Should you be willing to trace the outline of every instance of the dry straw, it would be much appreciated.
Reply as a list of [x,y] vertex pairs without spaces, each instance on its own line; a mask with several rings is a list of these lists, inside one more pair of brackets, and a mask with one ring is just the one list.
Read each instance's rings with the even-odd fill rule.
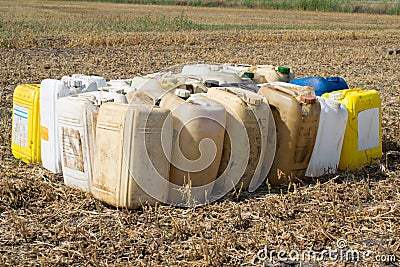
[[[237,266],[248,263],[266,246],[271,250],[311,249],[319,251],[336,245],[337,239],[345,239],[350,247],[361,251],[370,250],[375,254],[394,255],[400,261],[400,179],[400,135],[398,118],[400,114],[398,63],[399,55],[388,55],[387,49],[397,49],[400,32],[392,25],[400,25],[398,18],[361,15],[323,14],[338,29],[288,30],[227,31],[150,32],[98,33],[81,33],[77,28],[63,29],[63,34],[51,31],[32,34],[27,26],[21,32],[6,26],[21,22],[22,18],[36,22],[35,16],[24,8],[24,4],[4,4],[0,9],[4,15],[0,23],[7,28],[13,48],[1,47],[0,59],[0,265],[11,266],[35,265],[52,266],[82,265],[183,266]],[[12,92],[18,83],[38,82],[47,77],[57,78],[74,73],[97,74],[111,79],[126,78],[155,71],[186,62],[198,60],[221,62],[284,64],[291,66],[298,77],[309,75],[341,75],[350,85],[379,90],[383,104],[383,142],[384,155],[380,166],[369,167],[354,173],[345,172],[280,188],[264,186],[253,195],[238,190],[219,202],[195,209],[164,206],[151,207],[144,205],[141,210],[131,211],[112,208],[79,191],[70,189],[63,185],[62,177],[45,172],[40,166],[28,166],[15,160],[10,152]],[[304,21],[300,13],[246,11],[246,15],[269,26],[274,21],[284,21],[300,25],[320,24],[322,19]],[[75,3],[56,9],[57,4],[46,2],[39,4],[34,2],[37,14],[46,13],[49,24],[56,23],[56,19],[71,12],[76,20],[83,14],[93,16]],[[200,9],[199,13],[207,23],[218,23],[218,18],[229,17],[232,23],[250,23],[242,19],[241,10],[226,10]],[[109,9],[122,14],[127,7],[96,3],[96,14],[107,16]],[[345,266],[345,262],[331,262],[324,265]],[[378,29],[364,26],[375,20]],[[361,30],[352,30],[358,24]],[[323,15],[313,12],[312,17]]]

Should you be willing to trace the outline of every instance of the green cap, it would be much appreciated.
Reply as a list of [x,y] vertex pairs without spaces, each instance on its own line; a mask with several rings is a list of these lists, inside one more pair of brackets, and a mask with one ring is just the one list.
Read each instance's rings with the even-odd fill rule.
[[254,73],[252,72],[246,72],[244,73],[243,73],[242,77],[247,78],[254,79]]
[[279,66],[277,70],[279,72],[285,74],[289,74],[290,72],[290,68],[288,67],[283,66]]

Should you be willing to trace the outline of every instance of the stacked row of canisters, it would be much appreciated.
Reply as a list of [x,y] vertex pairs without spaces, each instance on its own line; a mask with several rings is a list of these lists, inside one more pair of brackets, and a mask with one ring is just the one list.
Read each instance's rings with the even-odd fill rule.
[[182,206],[200,205],[219,199],[232,190],[247,190],[251,192],[267,182],[272,185],[278,185],[348,169],[352,170],[378,162],[382,153],[381,105],[378,93],[373,90],[349,89],[344,79],[313,77],[295,79],[291,68],[266,65],[251,66],[244,64],[188,64],[171,71],[159,72],[131,79],[106,81],[103,77],[79,75],[65,76],[60,79],[45,79],[39,84],[23,84],[16,87],[13,102],[12,149],[14,157],[28,163],[38,163],[51,172],[63,174],[65,184],[91,193],[98,199],[117,207],[137,208],[145,203],[153,205],[158,202]]

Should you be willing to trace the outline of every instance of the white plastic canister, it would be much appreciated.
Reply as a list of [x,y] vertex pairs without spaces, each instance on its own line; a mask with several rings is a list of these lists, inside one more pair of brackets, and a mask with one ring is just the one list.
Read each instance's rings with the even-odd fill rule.
[[131,91],[135,91],[135,89],[130,86],[131,80],[126,80],[122,79],[120,80],[111,80],[107,82],[107,87],[103,87],[98,90],[120,93],[125,93],[125,94]]
[[97,84],[93,81],[86,81],[76,78],[64,76],[62,81],[54,79],[46,79],[41,82],[40,109],[41,152],[43,167],[54,173],[61,173],[61,164],[60,143],[58,138],[57,119],[57,100],[60,98],[85,92],[96,91],[97,89]]
[[107,102],[127,103],[125,96],[121,94],[99,91],[95,91],[62,98],[58,99],[58,126],[59,138],[61,141],[61,149],[62,167],[64,182],[67,186],[78,188],[91,193],[93,159],[94,151],[94,142],[98,111],[100,106]]
[[201,78],[202,81],[210,80],[214,80],[221,84],[239,83],[243,82],[239,75],[233,71],[229,70],[225,68],[221,65],[205,64],[197,64],[193,65],[187,65],[183,67],[182,72],[183,75],[191,77],[196,77]]
[[89,75],[77,74],[72,74],[72,76],[71,77],[75,79],[80,79],[89,83],[91,82],[95,82],[98,88],[99,87],[103,87],[107,86],[107,84],[106,79],[100,76]]

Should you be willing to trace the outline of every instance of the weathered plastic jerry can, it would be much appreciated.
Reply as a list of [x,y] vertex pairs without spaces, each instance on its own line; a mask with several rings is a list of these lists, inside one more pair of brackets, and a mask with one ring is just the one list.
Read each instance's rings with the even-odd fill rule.
[[73,74],[75,75],[69,76],[62,76],[61,81],[71,90],[77,91],[77,93],[95,91],[99,88],[98,84],[102,85],[99,87],[103,87],[107,86],[106,82],[104,86],[104,83],[100,81],[102,80],[89,79],[87,75],[85,79],[83,79],[79,77],[84,75]]
[[84,191],[91,192],[94,149],[95,145],[94,142],[98,111],[100,106],[107,102],[127,103],[125,96],[121,94],[101,91],[95,91],[62,98],[58,99],[58,125],[59,139],[61,142],[61,154],[62,170],[64,179],[64,183],[68,186],[78,188]]
[[41,146],[42,164],[44,168],[54,173],[61,173],[61,161],[60,144],[57,126],[57,101],[59,98],[77,94],[83,92],[97,91],[97,85],[94,81],[86,82],[76,78],[70,78],[63,77],[64,81],[52,79],[46,79],[41,82],[40,107],[40,126]]
[[293,79],[294,79],[294,74],[289,67],[281,66],[276,67],[271,65],[259,65],[248,68],[245,72],[244,70],[243,75],[249,75],[253,72],[253,79],[254,83],[259,84],[275,82],[288,82]]
[[315,93],[317,96],[321,96],[325,93],[343,89],[348,89],[348,86],[346,82],[343,78],[339,77],[327,77],[326,79],[322,77],[318,76],[314,77],[310,77],[293,79],[289,83],[304,86],[313,86],[314,88]]
[[182,74],[189,77],[193,77],[195,81],[197,76],[201,81],[212,80],[217,82],[220,84],[238,83],[243,82],[239,75],[234,72],[235,71],[230,71],[225,68],[221,65],[207,64],[196,64],[192,65],[187,65],[182,68]]
[[355,170],[361,167],[370,165],[379,161],[382,156],[382,120],[381,101],[378,92],[374,90],[364,90],[357,88],[353,89],[341,90],[324,94],[323,97],[333,99],[338,101],[345,105],[348,111],[348,118],[339,165],[339,169],[344,170],[348,169]]
[[130,86],[131,82],[131,80],[111,80],[107,82],[107,87],[102,87],[102,89],[100,90],[106,91],[119,93],[123,93],[125,94],[132,91],[135,91],[135,89]]
[[339,164],[343,141],[348,117],[346,106],[335,100],[318,97],[317,98],[321,106],[321,110],[317,134],[315,143],[308,167],[306,172],[306,176],[313,177],[318,177],[328,173],[335,173]]
[[112,86],[121,87],[130,86],[131,80],[132,79],[116,79],[114,80],[110,80],[107,82],[107,86]]
[[225,108],[217,102],[198,94],[190,97],[186,101],[171,93],[167,93],[161,99],[160,106],[171,110],[173,117],[173,148],[170,175],[170,180],[175,186],[171,185],[169,193],[169,201],[177,205],[197,205],[204,204],[211,199],[210,197],[218,171],[222,154],[226,119],[226,115]]
[[223,63],[223,68],[227,70],[235,73],[242,78],[252,78],[254,77],[249,77],[245,75],[243,75],[246,71],[248,68],[252,67],[251,65],[247,64],[235,64],[225,63],[224,65]]
[[171,156],[172,142],[172,118],[169,110],[150,105],[131,105],[115,103],[106,103],[100,107],[96,131],[96,148],[95,152],[92,191],[94,197],[113,206],[134,209],[146,204],[153,205],[158,202],[166,202],[168,198],[170,164],[168,160]]
[[152,78],[158,81],[163,90],[172,90],[172,89],[185,86],[187,78],[188,77],[186,77],[180,73],[174,73],[168,72],[162,73],[164,72],[161,72],[152,74],[146,76],[146,78]]
[[315,96],[312,87],[303,87],[281,82],[267,84],[260,88],[260,93],[265,96],[271,108],[275,120],[277,135],[277,146],[274,161],[268,176],[269,183],[273,185],[283,184],[303,178],[305,175],[314,146],[317,133],[320,113],[320,105]]
[[272,115],[269,105],[263,101],[263,97],[256,93],[233,87],[225,88],[210,88],[205,96],[216,101],[225,107],[227,113],[226,128],[223,151],[219,172],[219,176],[224,173],[223,179],[225,180],[221,185],[218,180],[213,191],[219,190],[226,193],[235,185],[237,189],[241,188],[246,190],[253,191],[265,180],[270,169],[275,155],[276,135],[275,125],[273,119],[269,121]]
[[158,99],[161,95],[165,93],[165,91],[161,85],[159,81],[153,78],[139,77],[134,77],[131,83],[131,87],[135,89],[135,91],[140,91],[145,92],[154,99]]
[[[80,80],[88,82],[88,83],[95,82],[98,88],[102,87],[106,87],[107,85],[106,79],[100,76],[87,75],[79,74],[73,74],[70,76],[74,79],[80,79]],[[67,78],[68,80],[68,76],[65,76],[61,79]]]
[[40,84],[21,84],[16,87],[14,91],[13,98],[12,129],[12,138],[11,147],[13,156],[17,159],[19,159],[26,163],[41,162],[40,139],[40,102],[39,104],[40,96]]

